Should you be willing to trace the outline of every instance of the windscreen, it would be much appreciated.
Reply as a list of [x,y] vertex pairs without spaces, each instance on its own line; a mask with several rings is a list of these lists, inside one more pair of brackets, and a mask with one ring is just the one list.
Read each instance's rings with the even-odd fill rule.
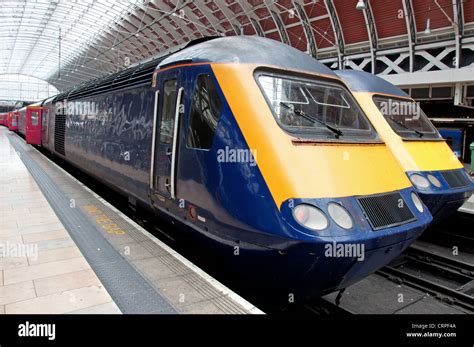
[[439,133],[419,106],[415,101],[408,99],[401,99],[384,96],[374,96],[374,102],[394,131],[400,136],[405,139],[437,140],[442,139]]
[[317,140],[332,139],[377,139],[377,134],[349,92],[338,84],[323,80],[314,80],[289,76],[262,73],[257,76],[258,82],[280,126],[287,131],[304,137]]

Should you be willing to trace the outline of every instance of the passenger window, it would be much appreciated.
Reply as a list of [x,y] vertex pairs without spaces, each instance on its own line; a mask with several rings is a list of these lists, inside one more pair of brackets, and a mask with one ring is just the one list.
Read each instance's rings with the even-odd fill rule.
[[177,79],[173,79],[164,82],[163,99],[163,106],[161,115],[160,136],[160,142],[167,144],[171,144],[173,135],[174,125],[174,120],[177,97]]
[[197,78],[195,90],[193,98],[187,134],[187,148],[204,149],[211,149],[214,136],[220,116],[221,110],[221,100],[217,92],[215,85],[211,76],[207,74],[200,74]]
[[32,112],[31,115],[31,125],[34,126],[38,126],[38,112]]

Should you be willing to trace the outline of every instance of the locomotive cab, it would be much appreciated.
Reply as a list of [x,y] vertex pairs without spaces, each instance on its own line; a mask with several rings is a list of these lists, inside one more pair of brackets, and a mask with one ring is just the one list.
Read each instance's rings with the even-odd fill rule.
[[470,196],[474,189],[474,185],[462,164],[415,101],[397,87],[380,78],[364,72],[344,70],[336,72],[349,86],[355,97],[395,156],[404,170],[423,201],[429,208],[436,222],[440,221],[454,213]]

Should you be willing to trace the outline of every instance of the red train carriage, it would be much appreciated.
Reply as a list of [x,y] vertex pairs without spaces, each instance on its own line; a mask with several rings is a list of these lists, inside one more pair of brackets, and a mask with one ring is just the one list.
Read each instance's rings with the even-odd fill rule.
[[27,144],[37,145],[41,145],[41,126],[42,108],[37,104],[35,105],[31,105],[26,108],[26,127],[25,136]]
[[42,109],[39,103],[27,106],[20,109],[16,112],[17,116],[17,127],[16,131],[25,137],[27,144],[41,145],[41,113]]
[[17,111],[18,117],[18,125],[17,132],[24,136],[26,135],[26,114],[27,106],[23,107]]
[[7,125],[10,131],[17,131],[18,129],[18,112],[16,111],[12,111],[14,112],[9,112],[7,119]]

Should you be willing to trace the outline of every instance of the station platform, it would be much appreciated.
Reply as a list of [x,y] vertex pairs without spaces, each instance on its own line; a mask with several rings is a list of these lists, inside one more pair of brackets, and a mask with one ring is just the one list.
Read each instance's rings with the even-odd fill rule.
[[11,314],[28,313],[153,314],[259,314],[263,312],[194,265],[101,198],[16,135],[0,126],[0,313]]

